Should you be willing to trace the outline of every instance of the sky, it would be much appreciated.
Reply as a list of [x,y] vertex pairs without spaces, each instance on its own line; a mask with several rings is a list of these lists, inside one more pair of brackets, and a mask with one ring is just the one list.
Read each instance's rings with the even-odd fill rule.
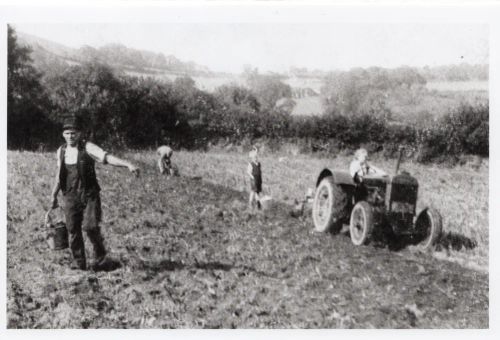
[[110,43],[120,43],[128,47],[153,51],[175,56],[183,61],[192,61],[216,71],[238,73],[243,70],[244,65],[251,65],[262,71],[284,72],[292,66],[324,70],[345,70],[354,67],[378,66],[391,68],[403,65],[414,66],[457,64],[463,62],[472,63],[489,63],[489,29],[487,24],[455,23],[438,24],[434,23],[415,24],[397,23],[296,23],[211,23],[123,24],[58,24],[12,23],[17,30],[76,48],[86,45],[97,47]]

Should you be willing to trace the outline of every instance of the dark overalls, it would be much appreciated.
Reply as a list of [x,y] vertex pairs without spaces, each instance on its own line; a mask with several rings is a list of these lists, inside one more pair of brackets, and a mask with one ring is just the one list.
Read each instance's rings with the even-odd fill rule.
[[83,142],[78,144],[78,154],[77,163],[72,165],[67,165],[64,161],[65,157],[66,145],[61,146],[59,181],[64,201],[64,209],[69,237],[70,248],[72,252],[75,265],[81,269],[86,269],[86,260],[82,229],[86,231],[87,235],[93,246],[95,258],[96,262],[102,261],[106,255],[103,238],[100,231],[99,224],[101,219],[100,188],[98,184],[95,172],[95,163],[85,150],[85,143]]
[[252,169],[253,180],[251,182],[251,190],[259,194],[262,192],[262,181],[261,166],[260,162],[250,162]]

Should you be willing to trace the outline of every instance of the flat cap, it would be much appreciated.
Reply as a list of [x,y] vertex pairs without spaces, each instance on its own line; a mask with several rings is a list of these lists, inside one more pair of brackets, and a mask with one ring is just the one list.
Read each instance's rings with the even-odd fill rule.
[[73,129],[75,130],[79,130],[79,132],[82,128],[82,126],[81,119],[77,116],[67,116],[69,117],[65,117],[63,123],[63,130]]

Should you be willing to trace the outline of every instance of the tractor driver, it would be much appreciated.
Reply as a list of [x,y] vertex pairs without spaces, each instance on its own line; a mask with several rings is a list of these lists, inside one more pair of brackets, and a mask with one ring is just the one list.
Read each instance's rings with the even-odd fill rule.
[[365,175],[375,175],[386,176],[387,174],[382,170],[368,163],[368,153],[366,149],[360,148],[355,152],[354,157],[350,165],[350,173],[356,183],[360,183]]

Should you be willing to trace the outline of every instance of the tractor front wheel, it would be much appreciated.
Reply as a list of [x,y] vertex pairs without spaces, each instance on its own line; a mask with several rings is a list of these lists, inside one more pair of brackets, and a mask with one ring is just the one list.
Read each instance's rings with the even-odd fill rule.
[[415,223],[415,228],[420,238],[420,247],[424,249],[429,249],[437,244],[442,233],[442,219],[440,213],[436,209],[432,208],[427,208],[422,210],[418,216]]
[[312,212],[314,225],[314,229],[319,232],[331,231],[333,233],[338,233],[341,231],[344,218],[348,215],[348,194],[344,191],[340,185],[334,183],[333,177],[325,177],[320,183],[316,190]]
[[351,214],[350,223],[350,234],[351,240],[354,245],[358,246],[369,243],[374,227],[374,222],[373,209],[368,203],[364,201],[359,201],[354,207]]

